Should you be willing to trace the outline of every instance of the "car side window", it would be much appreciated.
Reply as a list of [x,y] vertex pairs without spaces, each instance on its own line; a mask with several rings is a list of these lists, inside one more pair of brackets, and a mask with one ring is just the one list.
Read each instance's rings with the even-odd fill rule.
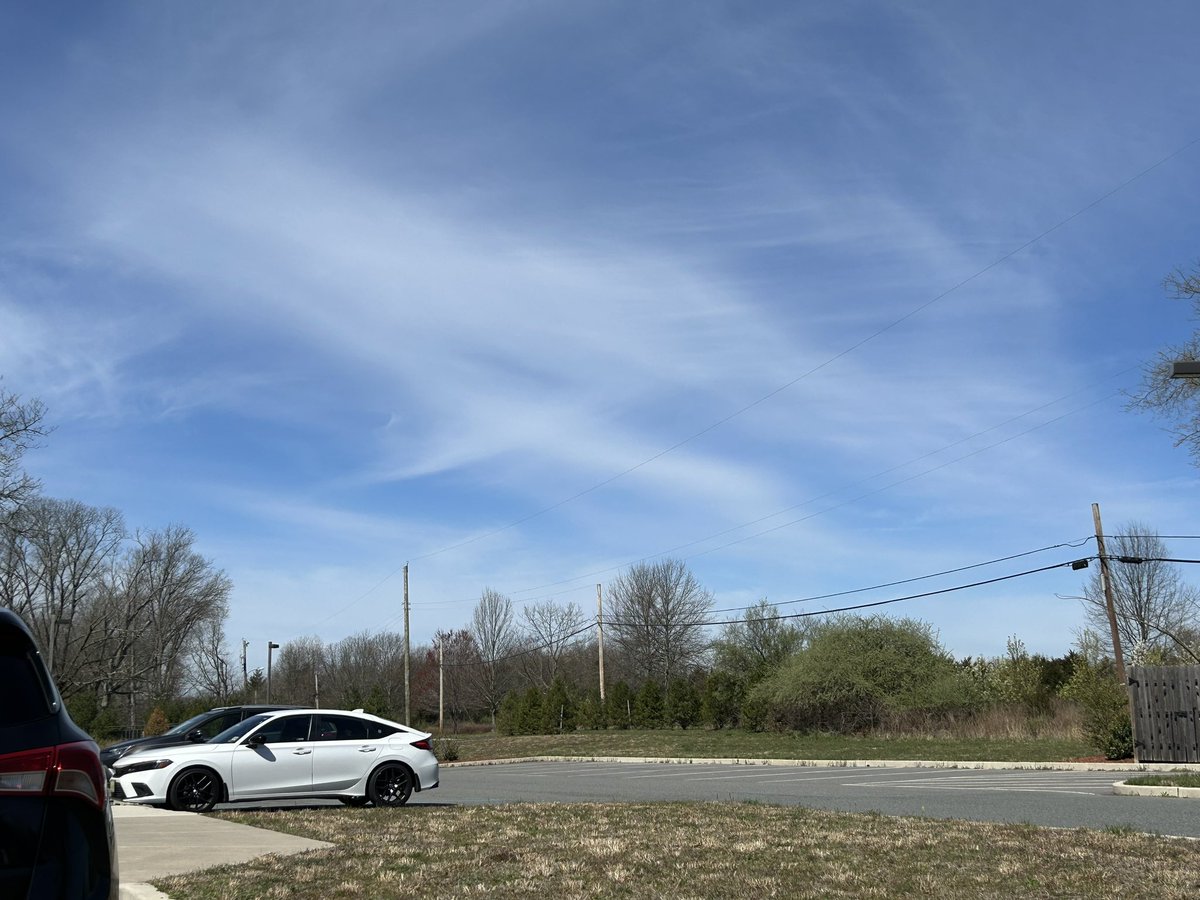
[[310,716],[306,715],[284,717],[272,720],[253,733],[263,735],[264,743],[270,744],[290,743],[308,741]]
[[314,740],[364,740],[368,738],[368,732],[367,723],[363,720],[342,716],[318,716],[314,730]]
[[240,719],[239,713],[235,712],[215,717],[200,727],[200,729],[206,739],[210,739],[231,726],[238,723]]
[[380,723],[367,722],[368,734],[369,739],[379,739],[399,732],[398,728]]

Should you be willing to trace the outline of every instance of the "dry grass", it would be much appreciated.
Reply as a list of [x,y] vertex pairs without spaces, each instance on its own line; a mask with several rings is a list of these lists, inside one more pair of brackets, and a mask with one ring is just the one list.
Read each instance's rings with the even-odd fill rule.
[[248,864],[160,880],[155,885],[179,900],[275,898],[508,897],[618,898],[873,897],[1034,897],[1193,898],[1200,894],[1200,844],[1120,832],[1096,832],[839,813],[762,804],[598,804],[362,810],[326,809],[224,814],[223,818],[329,841],[336,847],[285,858],[266,857]]
[[735,730],[616,730],[533,736],[463,735],[455,740],[460,760],[483,760],[545,755],[590,756],[780,759],[923,759],[973,761],[982,760],[1043,762],[1066,760],[1094,755],[1097,751],[1082,739],[1019,736],[1003,737],[971,735],[878,734],[860,735],[757,733]]

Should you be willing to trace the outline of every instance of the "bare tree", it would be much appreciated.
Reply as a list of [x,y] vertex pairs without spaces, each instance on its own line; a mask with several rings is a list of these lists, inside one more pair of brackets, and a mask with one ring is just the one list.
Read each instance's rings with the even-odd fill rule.
[[232,584],[224,572],[214,569],[212,563],[194,550],[194,534],[183,526],[170,526],[160,531],[138,534],[125,566],[124,588],[127,601],[140,609],[143,632],[141,652],[149,657],[146,672],[146,692],[152,697],[170,697],[179,691],[184,673],[186,652],[195,636],[212,619],[223,622],[227,615],[228,599]]
[[607,589],[611,601],[611,619],[608,623],[616,646],[635,668],[635,673],[644,680],[655,679],[666,689],[672,679],[685,676],[688,669],[702,661],[709,644],[705,634],[707,614],[713,603],[712,594],[702,587],[686,565],[681,560],[665,559],[655,563],[640,563],[619,576]]
[[199,694],[213,698],[218,704],[225,705],[241,688],[235,679],[234,667],[226,649],[223,620],[211,618],[204,622],[194,638],[189,653],[188,682],[191,689]]
[[488,709],[493,727],[503,697],[508,688],[508,673],[511,669],[510,658],[517,646],[517,635],[513,621],[512,599],[486,587],[474,609],[470,630],[480,658],[480,664],[475,671],[475,687],[478,698]]
[[20,461],[25,451],[37,445],[39,439],[47,434],[48,429],[44,426],[45,408],[38,400],[23,402],[16,395],[0,390],[0,512],[13,510],[32,497],[38,489],[38,483],[20,469]]
[[742,621],[724,626],[720,637],[714,644],[716,667],[734,675],[748,684],[755,684],[804,646],[806,630],[791,620],[780,619],[778,608],[764,598],[745,612]]
[[284,643],[274,658],[272,669],[272,701],[309,706],[316,704],[318,679],[322,679],[321,688],[327,698],[338,695],[336,668],[330,661],[335,652],[333,646],[327,647],[318,637],[302,637]]
[[[468,718],[475,707],[472,673],[482,667],[482,662],[476,642],[470,631],[463,629],[450,631],[440,630],[435,634],[434,645],[430,650],[427,661],[436,673],[438,662],[438,651],[440,647],[442,667],[441,681],[444,692],[443,703],[451,721],[452,729],[456,731],[460,722]],[[438,708],[437,684],[431,679],[428,685],[429,694],[420,701],[432,712]]]
[[123,519],[115,509],[91,507],[81,503],[40,497],[29,500],[21,509],[7,517],[3,538],[3,575],[0,579],[0,602],[16,611],[30,625],[65,696],[69,696],[96,681],[94,665],[106,657],[110,623],[103,614],[107,593],[106,575],[118,553],[124,533]]
[[518,660],[523,674],[530,683],[543,689],[548,688],[560,671],[563,661],[585,639],[580,636],[580,631],[587,621],[578,605],[572,602],[562,607],[552,601],[527,605],[522,609],[520,644],[523,650]]
[[[1171,377],[1173,363],[1180,361],[1200,361],[1200,330],[1195,330],[1185,342],[1165,347],[1145,369],[1140,390],[1129,399],[1129,408],[1153,413],[1172,422],[1170,429],[1176,438],[1176,446],[1186,446],[1197,465],[1200,465],[1200,379],[1188,378],[1175,379]],[[1200,264],[1189,273],[1179,269],[1165,279],[1165,286],[1172,297],[1191,301],[1195,318],[1200,318]]]
[[372,697],[392,714],[398,714],[403,709],[403,635],[393,632],[370,633],[364,632],[348,637],[330,647],[327,655],[330,686],[329,696],[336,698],[339,704],[350,708],[363,707]]
[[[1200,596],[1194,588],[1183,583],[1177,569],[1170,563],[1160,561],[1169,556],[1166,546],[1155,532],[1143,523],[1129,522],[1113,535],[1106,538],[1106,549],[1110,557],[1146,561],[1137,563],[1112,560],[1109,565],[1119,637],[1129,652],[1138,647],[1168,649],[1178,640],[1175,635],[1186,634],[1200,623]],[[1084,607],[1089,623],[1102,635],[1110,635],[1106,602],[1099,567],[1095,567],[1084,589]]]

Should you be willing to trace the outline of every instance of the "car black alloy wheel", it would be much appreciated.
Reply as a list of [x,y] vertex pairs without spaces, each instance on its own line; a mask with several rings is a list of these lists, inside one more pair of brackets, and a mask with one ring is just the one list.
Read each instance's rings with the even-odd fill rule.
[[412,774],[406,766],[398,763],[384,763],[371,776],[368,795],[371,801],[377,806],[399,807],[404,805],[411,795],[413,784]]
[[195,768],[184,771],[172,782],[168,798],[170,807],[177,810],[201,813],[210,811],[221,798],[222,783],[219,777],[208,769]]

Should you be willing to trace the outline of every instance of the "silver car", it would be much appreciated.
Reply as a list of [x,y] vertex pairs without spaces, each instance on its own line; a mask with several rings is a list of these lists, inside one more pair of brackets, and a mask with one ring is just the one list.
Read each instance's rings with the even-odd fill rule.
[[413,792],[437,788],[439,781],[438,763],[432,748],[430,734],[357,710],[292,709],[252,716],[202,743],[152,749],[125,755],[113,767],[113,799],[205,813],[218,803],[261,800],[331,798],[350,805],[403,806]]

